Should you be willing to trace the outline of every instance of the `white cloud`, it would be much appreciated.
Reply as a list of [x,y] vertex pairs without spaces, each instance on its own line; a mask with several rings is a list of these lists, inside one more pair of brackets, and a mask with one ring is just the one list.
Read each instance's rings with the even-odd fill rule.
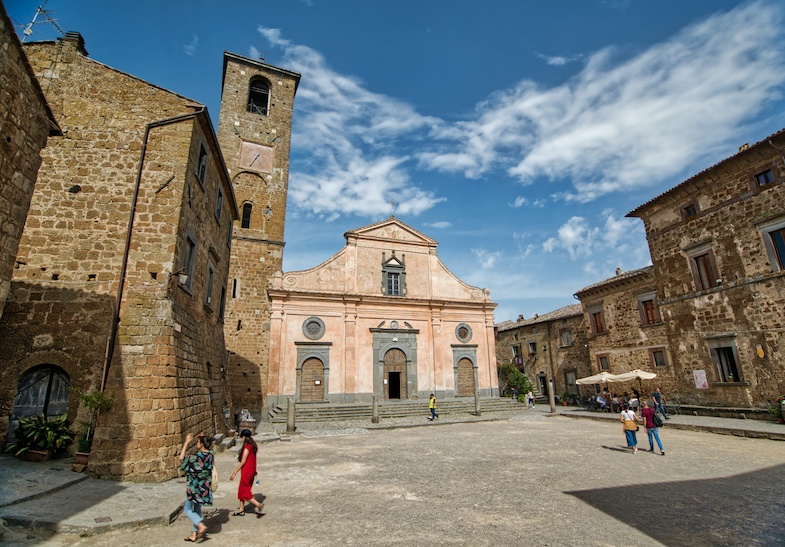
[[418,139],[417,133],[440,124],[439,120],[420,115],[407,103],[366,89],[357,79],[337,73],[328,67],[323,56],[309,47],[292,43],[282,37],[279,30],[261,27],[259,31],[272,45],[283,49],[285,66],[302,74],[297,96],[298,115],[294,119],[293,150],[303,150],[308,152],[307,172],[292,172],[290,178],[290,196],[295,206],[329,218],[345,214],[371,216],[389,213],[389,200],[397,202],[396,213],[416,215],[432,207],[443,199],[428,191],[420,189],[410,177],[404,164],[410,160],[401,142]]
[[532,201],[523,196],[517,196],[514,202],[509,204],[509,206],[515,208],[519,208],[525,205],[538,208],[543,208],[546,204],[546,200],[542,199],[536,199]]
[[418,157],[423,166],[445,172],[461,172],[467,177],[478,178],[493,170],[502,169],[525,185],[540,177],[573,184],[573,189],[556,195],[568,201],[587,202],[610,192],[637,189],[677,176],[694,162],[705,161],[727,151],[731,137],[770,101],[779,98],[785,77],[785,49],[771,46],[783,40],[782,10],[778,5],[756,2],[710,17],[628,60],[618,60],[618,52],[609,48],[590,55],[583,70],[570,82],[547,90],[528,80],[495,95],[478,105],[475,119],[450,126],[435,125],[432,134],[442,140],[442,148],[423,152]]
[[183,50],[185,54],[191,56],[195,53],[198,43],[198,36],[194,35],[192,41],[187,44],[183,45]]
[[491,252],[485,249],[479,248],[470,249],[480,263],[480,267],[485,270],[493,268],[497,260],[501,255],[501,251]]
[[571,62],[581,59],[582,55],[564,56],[550,56],[542,54],[537,54],[538,57],[544,61],[549,65],[554,66],[563,66]]
[[451,223],[447,221],[438,221],[433,223],[427,224],[424,225],[430,227],[437,229],[443,229],[448,228],[452,226],[452,223]]

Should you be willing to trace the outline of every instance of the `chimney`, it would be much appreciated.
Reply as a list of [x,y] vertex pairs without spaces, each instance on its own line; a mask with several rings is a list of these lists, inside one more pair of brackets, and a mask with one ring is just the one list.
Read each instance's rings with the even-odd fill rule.
[[524,319],[524,317],[521,313],[518,317],[517,321],[523,321]]
[[747,143],[745,143],[739,147],[738,152],[740,152],[745,151],[749,149],[749,144]]
[[615,275],[618,276],[622,273],[622,269],[618,267],[617,267],[615,271]]
[[65,33],[65,37],[61,39],[66,42],[71,42],[79,53],[86,57],[89,55],[85,48],[85,42],[82,36],[79,32],[71,31]]

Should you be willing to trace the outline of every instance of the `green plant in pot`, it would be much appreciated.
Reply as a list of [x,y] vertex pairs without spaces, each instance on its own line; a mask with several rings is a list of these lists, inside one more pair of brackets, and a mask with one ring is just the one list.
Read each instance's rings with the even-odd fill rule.
[[99,413],[110,409],[114,403],[114,395],[108,395],[104,392],[99,390],[93,390],[85,393],[79,391],[79,396],[82,403],[89,413],[89,419],[82,422],[82,432],[77,441],[77,453],[84,454],[88,454],[91,449],[97,417]]
[[15,441],[6,448],[6,452],[12,452],[18,456],[29,457],[29,453],[45,453],[39,457],[44,461],[50,459],[56,451],[66,448],[74,439],[74,433],[70,430],[66,413],[61,416],[48,419],[42,415],[19,419],[19,424],[15,432]]

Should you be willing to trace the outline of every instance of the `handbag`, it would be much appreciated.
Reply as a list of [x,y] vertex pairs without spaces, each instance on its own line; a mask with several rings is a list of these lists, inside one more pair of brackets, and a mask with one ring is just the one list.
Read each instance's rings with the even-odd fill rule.
[[218,489],[219,483],[219,479],[217,469],[215,465],[214,464],[212,468],[211,483],[210,487],[213,492],[214,492]]
[[653,424],[656,428],[663,427],[664,424],[662,420],[659,415],[655,413],[652,420]]
[[639,428],[633,420],[624,420],[623,425],[624,430],[631,431],[637,431],[640,429]]

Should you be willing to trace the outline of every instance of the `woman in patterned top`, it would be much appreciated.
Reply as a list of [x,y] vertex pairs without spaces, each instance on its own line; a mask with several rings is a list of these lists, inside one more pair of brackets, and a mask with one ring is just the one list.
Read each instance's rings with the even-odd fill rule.
[[193,530],[190,536],[186,537],[186,541],[196,542],[203,538],[207,530],[207,526],[203,522],[201,511],[202,505],[212,505],[213,500],[211,486],[212,470],[214,463],[214,456],[210,450],[213,442],[213,438],[199,434],[196,438],[197,453],[186,457],[186,450],[195,436],[189,433],[186,437],[184,444],[179,456],[180,462],[180,469],[185,472],[187,489],[186,493],[187,497],[184,506],[184,513],[193,522]]

